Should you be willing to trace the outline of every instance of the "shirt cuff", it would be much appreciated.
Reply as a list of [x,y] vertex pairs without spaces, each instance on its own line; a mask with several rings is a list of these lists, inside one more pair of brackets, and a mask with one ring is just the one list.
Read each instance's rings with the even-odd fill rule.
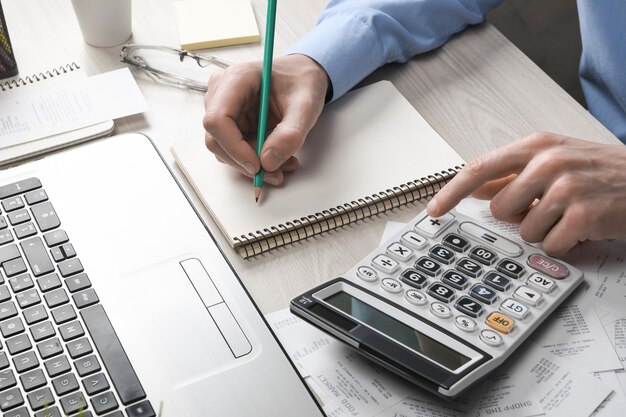
[[384,52],[379,40],[371,26],[362,19],[354,15],[335,15],[326,18],[285,52],[286,55],[295,54],[303,54],[314,60],[322,66],[329,76],[332,95],[331,101],[340,97],[368,75],[385,63]]

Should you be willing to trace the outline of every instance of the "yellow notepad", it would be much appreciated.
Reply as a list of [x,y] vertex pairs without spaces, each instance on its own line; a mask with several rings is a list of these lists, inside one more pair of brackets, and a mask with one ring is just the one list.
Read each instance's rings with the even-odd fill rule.
[[202,138],[192,138],[175,143],[172,150],[178,164],[230,243],[245,258],[343,226],[432,195],[451,179],[463,163],[462,159],[434,130],[399,92],[387,80],[353,91],[326,107],[302,149],[297,154],[302,165],[295,173],[288,175],[284,187],[264,187],[262,200],[256,205],[252,190],[252,181],[226,165],[219,163],[207,149]]
[[173,3],[178,29],[181,48],[189,50],[194,50],[258,42],[260,41],[260,35],[252,7],[249,0],[182,0]]

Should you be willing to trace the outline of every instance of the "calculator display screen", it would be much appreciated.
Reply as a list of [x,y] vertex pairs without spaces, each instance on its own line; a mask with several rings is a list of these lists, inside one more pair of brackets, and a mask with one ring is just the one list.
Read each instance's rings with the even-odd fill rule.
[[448,347],[428,336],[423,334],[418,331],[345,292],[341,291],[328,297],[324,301],[372,328],[382,333],[401,344],[406,346],[439,364],[453,371],[470,361],[470,358]]

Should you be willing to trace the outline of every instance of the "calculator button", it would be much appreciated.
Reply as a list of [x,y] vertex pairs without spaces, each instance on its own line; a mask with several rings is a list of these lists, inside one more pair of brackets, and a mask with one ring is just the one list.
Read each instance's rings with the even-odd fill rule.
[[481,242],[485,243],[496,250],[512,257],[517,257],[521,255],[523,251],[520,245],[510,240],[487,229],[472,222],[461,222],[458,228],[461,233],[466,234]]
[[440,245],[436,245],[431,248],[428,254],[435,259],[445,264],[449,265],[454,261],[455,257],[454,252]]
[[467,258],[463,258],[457,262],[456,267],[459,271],[473,278],[478,277],[482,272],[482,267],[477,263]]
[[426,276],[417,271],[413,269],[408,269],[403,271],[400,277],[400,280],[410,286],[420,289],[426,285],[428,281]]
[[470,257],[484,265],[489,266],[493,264],[496,261],[497,257],[496,253],[488,249],[479,246],[472,249],[469,254]]
[[527,279],[527,284],[543,293],[549,293],[553,291],[556,287],[556,282],[549,278],[543,276],[539,274],[533,274]]
[[496,270],[512,278],[517,279],[524,275],[525,271],[524,267],[516,262],[509,259],[502,259],[496,266]]
[[550,258],[538,254],[534,254],[529,256],[527,260],[527,264],[532,268],[552,278],[559,280],[566,278],[569,274],[568,268],[564,265]]
[[466,251],[469,248],[470,244],[468,240],[456,234],[451,233],[446,236],[442,239],[442,244],[452,249],[457,252],[462,253]]
[[398,293],[402,291],[402,284],[396,280],[392,278],[385,278],[381,280],[381,282],[380,286],[385,290],[391,293]]
[[376,271],[372,268],[365,266],[360,266],[357,270],[357,276],[363,280],[365,281],[372,282],[376,281],[378,277]]
[[510,286],[510,280],[502,275],[494,271],[488,271],[483,278],[483,282],[489,286],[499,291],[503,292],[507,290]]
[[428,302],[427,301],[426,295],[422,292],[414,289],[408,289],[405,294],[405,298],[412,304],[420,306],[424,305]]
[[492,330],[486,329],[485,329],[480,332],[480,340],[484,342],[485,344],[496,347],[497,346],[501,345],[503,342],[503,338],[497,333]]
[[477,324],[472,318],[465,316],[460,315],[455,317],[455,325],[460,329],[466,332],[471,332],[475,331],[477,327]]
[[467,314],[467,315],[475,318],[481,315],[483,311],[483,307],[480,303],[473,299],[466,296],[464,296],[459,299],[455,305],[455,308],[461,312]]
[[381,271],[388,274],[392,274],[399,266],[398,262],[392,259],[385,255],[377,255],[372,261],[372,266]]
[[432,277],[436,276],[440,273],[442,268],[440,264],[428,257],[424,256],[419,259],[415,262],[414,267],[419,270]]
[[514,320],[510,318],[499,312],[492,312],[487,318],[485,322],[488,326],[497,331],[504,334],[509,334],[514,329],[515,325]]
[[440,283],[433,283],[428,290],[428,294],[437,300],[445,302],[449,302],[454,299],[455,295],[455,291]]
[[427,239],[412,231],[409,231],[402,235],[402,242],[408,246],[414,249],[420,249],[427,245]]
[[391,257],[397,260],[402,262],[406,262],[413,257],[413,251],[409,248],[399,243],[394,243],[387,248],[387,254]]
[[428,216],[424,218],[415,226],[416,230],[422,232],[428,236],[435,237],[437,236],[447,228],[454,219],[454,216],[450,213],[448,213],[443,216],[437,218],[433,218]]
[[451,311],[449,307],[441,303],[437,302],[433,302],[430,306],[430,311],[436,316],[442,318],[449,318],[451,315]]
[[516,299],[527,305],[536,306],[541,303],[542,299],[542,295],[536,291],[526,286],[519,286],[516,290],[512,296]]
[[462,290],[466,288],[469,284],[469,279],[456,271],[451,269],[445,272],[442,277],[442,281],[452,287],[458,290]]
[[500,306],[500,310],[518,319],[524,319],[527,315],[529,311],[528,307],[508,297]]
[[473,297],[487,304],[491,304],[496,301],[497,297],[497,293],[492,289],[481,284],[476,284],[470,289],[469,294]]

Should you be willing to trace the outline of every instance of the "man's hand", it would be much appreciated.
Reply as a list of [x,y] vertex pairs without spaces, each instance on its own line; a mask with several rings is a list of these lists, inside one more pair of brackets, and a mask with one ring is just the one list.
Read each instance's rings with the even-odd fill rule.
[[318,119],[324,105],[329,81],[327,74],[319,64],[304,55],[292,55],[275,59],[273,63],[270,98],[270,109],[268,127],[271,132],[266,138],[260,158],[256,155],[255,147],[258,122],[262,61],[238,64],[212,74],[208,82],[208,90],[205,96],[205,115],[203,124],[206,131],[205,142],[208,149],[213,152],[219,161],[230,165],[249,177],[253,177],[259,170],[261,166],[266,170],[264,181],[276,185],[283,183],[284,173],[296,170],[299,162],[293,155],[303,144],[308,133]]
[[537,133],[479,157],[470,163],[432,199],[427,208],[430,216],[441,216],[458,204],[461,199],[471,194],[478,198],[491,199],[491,212],[496,219],[520,224],[519,230],[521,238],[532,243],[543,241],[543,249],[551,255],[564,255],[579,242],[626,237],[626,147],[622,145],[603,145],[548,133]]

